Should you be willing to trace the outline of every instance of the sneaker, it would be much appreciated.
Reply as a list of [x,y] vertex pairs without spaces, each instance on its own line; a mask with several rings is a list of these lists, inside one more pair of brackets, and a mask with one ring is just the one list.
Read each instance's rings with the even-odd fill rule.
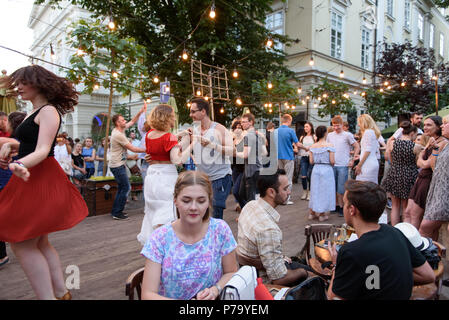
[[306,200],[309,201],[310,201],[310,191],[308,191],[307,194]]
[[386,206],[388,209],[392,209],[392,202],[390,198],[389,199],[388,197]]
[[292,205],[295,203],[290,200],[288,200],[286,204],[288,205]]
[[9,262],[9,257],[7,256],[2,259],[0,259],[0,267],[1,267]]
[[127,216],[122,213],[116,216],[113,216],[113,219],[118,220],[125,220],[129,219],[128,216]]
[[307,196],[307,191],[303,191],[303,193],[301,197],[301,200],[306,200]]

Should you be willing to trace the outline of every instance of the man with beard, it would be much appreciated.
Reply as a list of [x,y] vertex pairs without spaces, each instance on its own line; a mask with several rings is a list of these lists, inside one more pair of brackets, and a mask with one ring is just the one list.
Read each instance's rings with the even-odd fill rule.
[[281,215],[274,209],[279,205],[283,204],[291,193],[289,189],[289,182],[285,170],[279,169],[276,174],[270,175],[260,175],[257,183],[260,194],[260,199],[248,202],[240,213],[238,224],[238,243],[237,252],[240,258],[259,269],[259,275],[265,283],[272,283],[278,285],[293,286],[298,284],[307,278],[306,266],[300,264],[292,261],[282,253],[282,232],[277,224]]

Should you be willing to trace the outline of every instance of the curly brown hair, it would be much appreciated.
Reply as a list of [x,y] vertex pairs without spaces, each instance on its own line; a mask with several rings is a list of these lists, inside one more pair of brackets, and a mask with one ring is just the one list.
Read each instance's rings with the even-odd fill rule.
[[65,114],[74,111],[74,106],[78,104],[78,97],[79,93],[76,90],[74,84],[67,79],[56,75],[41,66],[35,65],[31,65],[17,70],[10,75],[3,77],[0,81],[0,88],[4,88],[12,91],[17,95],[16,91],[13,91],[17,86],[20,83],[31,85],[37,89],[61,114]]
[[151,127],[157,130],[162,131],[170,131],[171,127],[171,121],[175,116],[173,108],[169,105],[165,104],[160,104],[153,108],[148,116],[147,121]]

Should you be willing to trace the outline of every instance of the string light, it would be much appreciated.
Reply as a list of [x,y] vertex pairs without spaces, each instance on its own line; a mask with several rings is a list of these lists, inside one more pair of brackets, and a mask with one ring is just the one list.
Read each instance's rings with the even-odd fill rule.
[[367,82],[365,75],[362,80],[363,84],[366,84]]
[[219,112],[223,114],[224,112],[225,111],[223,107],[219,110],[221,111]]
[[267,85],[268,89],[272,89],[273,86],[270,80]]
[[146,101],[147,103],[151,103],[151,98],[147,98]]
[[264,107],[267,108],[268,106],[267,102],[266,104],[265,102]]
[[437,76],[433,76],[432,79],[433,80],[435,81],[439,79],[438,78]]
[[216,17],[215,6],[215,2],[214,0],[211,6],[211,9],[209,13],[209,17],[212,19],[214,19]]
[[341,69],[339,77],[342,78],[344,78],[344,73],[343,69]]
[[93,90],[98,90],[99,88],[99,84],[95,84],[93,88],[95,89]]
[[393,88],[390,86],[388,86],[387,89],[390,90]]
[[235,67],[232,74],[233,78],[238,78],[239,75],[237,69],[236,71]]
[[111,17],[110,20],[108,24],[109,29],[111,30],[115,30],[116,26],[113,20],[112,19]]
[[302,104],[305,105],[306,105],[306,101],[304,100],[302,100]]
[[206,96],[203,98],[207,101],[210,99],[208,98],[210,97]]
[[318,97],[318,101],[321,101],[321,97]]
[[385,81],[384,83],[384,87],[385,85],[386,87],[389,86],[389,82],[387,81]]
[[302,91],[302,87],[299,87],[297,90],[300,95]]
[[314,60],[312,55],[309,62],[310,67],[311,66],[315,65],[314,64]]
[[332,104],[336,104],[336,101],[334,100],[332,100]]
[[272,113],[274,111],[271,109],[269,109],[269,113]]
[[323,98],[327,98],[329,96],[325,93],[321,96],[323,96]]
[[420,81],[419,79],[417,82],[417,85],[421,85],[422,83],[421,79]]
[[236,104],[238,105],[242,105],[242,100],[239,98],[236,99]]
[[405,87],[406,86],[406,82],[401,82],[401,87]]
[[191,102],[187,103],[187,107],[190,108],[191,107],[191,103],[189,103]]
[[316,104],[315,102],[313,105],[314,108],[317,108],[318,106],[317,102]]
[[78,56],[82,56],[86,53],[80,48],[78,48],[77,50],[77,54]]
[[266,47],[271,48],[273,45],[273,41],[271,37],[269,37],[266,42]]
[[170,91],[170,87],[169,86],[165,86],[164,91],[166,92],[164,93],[169,93]]
[[306,99],[307,100],[311,99],[310,98],[307,94]]
[[272,108],[272,103],[269,103],[269,108]]
[[358,93],[358,91],[356,89],[354,92],[354,95],[357,95]]
[[186,49],[184,49],[182,54],[182,58],[183,60],[187,60],[189,57],[187,52]]
[[202,94],[201,90],[199,89],[197,89],[196,94],[197,96],[201,96]]
[[362,92],[361,95],[363,97],[367,94],[364,92]]
[[379,90],[381,93],[385,91],[384,90],[383,88],[379,88],[381,89]]
[[112,75],[114,78],[118,78],[118,73],[114,71],[112,74]]
[[153,82],[155,83],[159,83],[159,80],[158,75],[155,75],[154,79],[153,77]]
[[294,109],[296,108],[296,105],[292,105],[291,108]]

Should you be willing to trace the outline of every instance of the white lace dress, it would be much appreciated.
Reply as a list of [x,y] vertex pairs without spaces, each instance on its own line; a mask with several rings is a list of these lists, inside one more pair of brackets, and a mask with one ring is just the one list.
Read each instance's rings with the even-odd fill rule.
[[374,130],[369,129],[364,132],[361,141],[361,148],[360,159],[362,159],[365,152],[370,152],[369,156],[363,164],[361,172],[356,178],[356,180],[365,181],[369,181],[378,184],[379,164],[378,160],[376,155],[379,150],[379,144],[375,134]]

